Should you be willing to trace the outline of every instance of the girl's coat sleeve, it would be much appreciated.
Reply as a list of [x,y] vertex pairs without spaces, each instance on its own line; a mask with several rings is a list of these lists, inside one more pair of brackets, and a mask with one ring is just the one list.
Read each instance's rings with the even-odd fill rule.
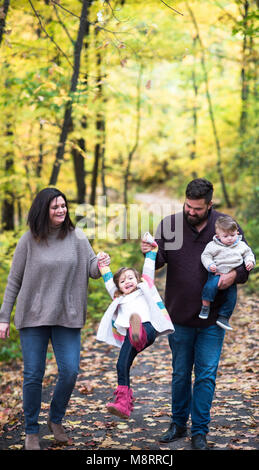
[[[142,291],[149,306],[150,312],[151,322],[153,326],[159,334],[168,334],[174,332],[174,328],[169,315],[161,298],[154,283],[155,269],[155,262],[158,248],[156,247],[146,254],[142,274],[142,282],[138,283],[138,288]],[[121,347],[127,331],[125,327],[125,335],[119,334],[114,325],[117,314],[117,308],[120,302],[120,297],[114,299],[102,317],[97,334],[97,339],[119,347]],[[114,283],[112,274],[109,267],[99,267],[107,289],[112,298],[113,298],[116,287]]]
[[114,295],[117,288],[113,280],[113,275],[108,265],[103,267],[99,266],[99,269],[101,273],[107,290],[109,294],[113,300],[112,302],[104,314],[101,320],[97,333],[97,339],[101,341],[107,342],[109,344],[116,346],[120,348],[124,340],[126,333],[126,328],[125,331],[125,335],[121,335],[117,330],[114,324],[117,315],[116,311],[119,303],[119,297],[114,299]]
[[174,332],[174,328],[168,312],[160,295],[154,283],[155,271],[155,264],[158,248],[156,245],[150,252],[146,253],[145,258],[142,274],[142,278],[145,282],[140,283],[139,286],[143,292],[148,303],[150,308],[151,322],[155,329],[157,330],[158,334],[168,334]]

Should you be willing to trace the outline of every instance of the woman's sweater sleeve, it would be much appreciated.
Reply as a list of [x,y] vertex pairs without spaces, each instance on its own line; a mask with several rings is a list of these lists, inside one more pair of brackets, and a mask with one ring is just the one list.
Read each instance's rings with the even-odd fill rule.
[[98,267],[98,260],[96,255],[93,250],[91,245],[88,239],[86,237],[87,248],[89,256],[90,262],[90,271],[89,273],[91,278],[96,279],[98,279],[101,275],[100,271]]
[[0,311],[0,322],[10,322],[10,318],[15,302],[20,290],[23,278],[26,262],[28,251],[27,236],[27,232],[20,239],[15,250],[10,271],[8,277],[2,305]]

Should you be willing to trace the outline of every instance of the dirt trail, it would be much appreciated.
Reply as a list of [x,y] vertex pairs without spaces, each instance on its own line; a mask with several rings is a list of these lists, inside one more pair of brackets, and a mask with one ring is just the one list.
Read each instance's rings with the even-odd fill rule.
[[160,215],[160,214],[164,217],[171,214],[182,210],[183,202],[181,202],[177,199],[171,198],[165,190],[157,190],[151,193],[139,193],[135,195],[136,201],[142,204],[148,210],[152,212]]
[[[171,353],[166,336],[159,337],[156,342],[136,358],[132,367],[131,382],[135,398],[134,410],[129,420],[122,420],[107,413],[105,404],[112,399],[112,393],[116,386],[116,363],[119,350],[96,340],[96,325],[92,331],[88,331],[86,341],[82,346],[80,374],[68,408],[64,423],[70,438],[69,444],[63,450],[86,450],[95,452],[99,450],[157,451],[191,450],[190,435],[170,444],[159,444],[159,437],[167,428],[170,421],[171,407]],[[239,450],[254,451],[259,449],[256,421],[256,409],[258,398],[258,299],[254,296],[248,296],[241,287],[237,307],[232,321],[233,331],[226,334],[222,356],[218,373],[216,390],[211,413],[211,421],[208,439],[210,449],[218,451],[227,450]],[[10,393],[10,407],[16,406],[12,416],[0,430],[0,450],[22,450],[24,446],[24,422],[21,406],[21,389],[22,363],[16,365],[16,372],[11,367],[5,366],[5,383],[2,392],[6,398]],[[47,419],[50,400],[56,378],[56,367],[54,359],[48,359],[47,368],[49,372],[44,388],[40,418],[40,437],[42,449],[51,451],[60,449],[47,428]],[[135,198],[147,207],[171,201],[162,190],[151,194],[140,194]],[[160,289],[163,289],[164,276],[158,279]],[[176,207],[180,208],[180,201],[173,201]],[[14,384],[14,372],[18,382]],[[235,456],[231,453],[231,460]]]

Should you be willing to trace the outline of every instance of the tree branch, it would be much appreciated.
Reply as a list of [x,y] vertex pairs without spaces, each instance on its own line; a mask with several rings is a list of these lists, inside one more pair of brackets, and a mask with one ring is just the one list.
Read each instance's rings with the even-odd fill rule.
[[67,35],[72,45],[74,45],[74,42],[66,26],[63,22],[59,15],[58,9],[57,8],[54,2],[53,7],[54,9],[59,22]]
[[67,60],[70,66],[73,68],[73,66],[70,60],[66,54],[59,46],[55,41],[48,33],[44,27],[42,23],[41,19],[37,11],[34,7],[31,0],[29,0],[29,2],[35,15],[37,18],[41,28],[48,38],[53,42],[56,47]]
[[77,18],[80,19],[80,16],[79,16],[67,9],[59,3],[54,0],[51,0],[51,3],[59,7],[68,13]]
[[183,13],[180,12],[175,9],[169,5],[163,0],[160,0],[162,3],[170,9],[179,14],[182,16],[184,16]]

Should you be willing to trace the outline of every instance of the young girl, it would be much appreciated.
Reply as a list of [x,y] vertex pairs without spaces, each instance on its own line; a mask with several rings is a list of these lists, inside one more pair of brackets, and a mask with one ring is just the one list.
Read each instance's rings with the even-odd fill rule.
[[154,342],[158,334],[172,333],[174,329],[168,313],[154,284],[155,261],[158,247],[151,234],[146,233],[143,238],[153,246],[152,250],[145,255],[142,277],[134,268],[123,267],[113,276],[108,266],[104,266],[100,261],[98,265],[109,293],[113,300],[104,315],[100,323],[97,334],[97,339],[121,348],[117,364],[118,386],[114,393],[116,397],[114,402],[106,404],[108,411],[122,418],[128,418],[133,408],[133,393],[130,387],[130,368],[136,355]]

